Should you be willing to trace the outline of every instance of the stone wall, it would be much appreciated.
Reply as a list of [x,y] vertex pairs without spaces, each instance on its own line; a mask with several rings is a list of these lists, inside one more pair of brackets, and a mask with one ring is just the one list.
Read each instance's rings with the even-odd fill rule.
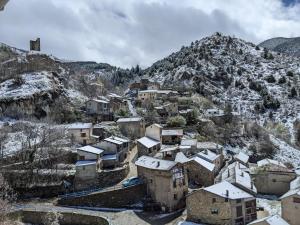
[[[109,225],[109,222],[104,218],[99,216],[86,214],[82,214],[70,212],[61,212],[60,214],[62,215],[59,220],[59,224],[62,225],[75,225],[73,224],[80,225]],[[18,215],[24,223],[35,224],[44,225],[45,218],[47,214],[47,212],[41,211],[36,211],[24,210],[26,211],[19,212]]]
[[122,181],[124,179],[125,179],[129,172],[129,166],[130,165],[126,164],[122,167],[113,169],[114,170],[105,170],[101,171],[98,175],[98,183],[99,187],[107,187],[115,185]]
[[97,207],[118,208],[127,207],[134,204],[139,202],[145,197],[146,193],[146,188],[144,184],[126,188],[107,191],[102,192],[94,193],[84,196],[71,198],[59,199],[58,201],[58,205],[67,206],[80,206]]

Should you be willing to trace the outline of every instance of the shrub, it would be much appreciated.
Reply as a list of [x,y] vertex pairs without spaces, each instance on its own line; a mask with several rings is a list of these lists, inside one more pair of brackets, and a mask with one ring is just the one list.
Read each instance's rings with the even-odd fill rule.
[[276,80],[273,75],[270,75],[266,77],[265,80],[269,83],[275,83],[276,81]]
[[286,75],[290,77],[293,77],[294,75],[292,71],[288,71]]
[[286,83],[286,79],[285,76],[282,76],[278,81],[279,84],[282,84]]
[[180,116],[174,116],[176,117],[172,117],[168,118],[167,123],[168,126],[171,127],[182,127],[186,125],[186,119],[184,117]]

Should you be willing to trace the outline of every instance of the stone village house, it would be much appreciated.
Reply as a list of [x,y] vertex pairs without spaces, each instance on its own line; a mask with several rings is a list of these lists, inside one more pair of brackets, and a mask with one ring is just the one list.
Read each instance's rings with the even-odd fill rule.
[[123,135],[132,138],[139,138],[144,136],[145,132],[145,122],[143,118],[139,117],[133,117],[129,118],[121,118],[117,120],[117,123]]
[[183,136],[183,130],[181,129],[166,129],[162,130],[162,144],[169,145],[181,144],[180,143]]
[[293,189],[290,190],[282,196],[280,197],[281,201],[282,218],[286,220],[290,225],[300,225],[300,187]]
[[143,137],[137,140],[137,144],[138,156],[148,155],[149,156],[154,156],[160,149],[161,144],[161,140],[162,126],[161,126],[158,124],[153,124],[147,127],[146,128],[145,137]]
[[129,147],[129,141],[126,139],[118,137],[112,136],[110,137],[105,139],[99,143],[98,143],[94,145],[95,147],[103,150],[102,157],[103,168],[112,168],[120,166],[122,162],[126,159],[128,153]]
[[187,197],[187,220],[198,223],[203,223],[219,225],[242,225],[247,224],[257,219],[256,206],[256,199],[250,194],[238,188],[226,181],[224,181],[208,187],[199,189],[191,193]]
[[269,159],[265,159],[257,162],[257,167],[250,170],[250,172],[252,177],[258,193],[276,195],[282,195],[290,190],[290,182],[296,178],[295,172],[289,169],[283,164],[277,161]]
[[74,123],[69,125],[68,124],[67,128],[72,140],[81,144],[86,145],[90,143],[92,143],[91,137],[93,125],[92,123]]
[[187,175],[182,164],[173,161],[163,160],[147,156],[142,156],[134,163],[137,167],[138,176],[142,178],[145,182],[147,186],[147,194],[157,206],[161,208],[162,211],[172,211],[176,210],[185,206],[185,196],[188,192]]
[[102,120],[112,120],[113,118],[113,116],[111,112],[110,105],[109,101],[104,100],[100,99],[91,99],[86,102],[86,111],[88,115],[94,115],[98,117]]

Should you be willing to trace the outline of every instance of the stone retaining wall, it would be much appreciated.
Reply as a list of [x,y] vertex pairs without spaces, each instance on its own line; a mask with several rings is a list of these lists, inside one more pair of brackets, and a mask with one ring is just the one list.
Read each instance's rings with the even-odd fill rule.
[[146,188],[144,184],[139,185],[126,188],[100,192],[94,193],[84,196],[69,198],[62,199],[58,200],[58,205],[67,206],[77,206],[96,207],[117,208],[128,207],[132,205],[141,201],[145,197],[146,193]]

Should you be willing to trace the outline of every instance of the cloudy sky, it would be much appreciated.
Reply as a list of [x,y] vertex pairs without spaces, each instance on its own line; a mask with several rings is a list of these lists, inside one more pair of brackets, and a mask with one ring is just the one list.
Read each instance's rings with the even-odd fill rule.
[[0,42],[24,49],[28,49],[29,40],[37,37],[41,38],[43,52],[55,55],[60,58],[72,60],[91,60],[99,62],[106,62],[117,66],[128,67],[139,64],[145,67],[179,49],[183,45],[188,45],[190,42],[212,34],[217,31],[257,43],[269,38],[280,36],[291,37],[300,36],[300,0],[181,0],[10,0],[4,11],[0,11]]

